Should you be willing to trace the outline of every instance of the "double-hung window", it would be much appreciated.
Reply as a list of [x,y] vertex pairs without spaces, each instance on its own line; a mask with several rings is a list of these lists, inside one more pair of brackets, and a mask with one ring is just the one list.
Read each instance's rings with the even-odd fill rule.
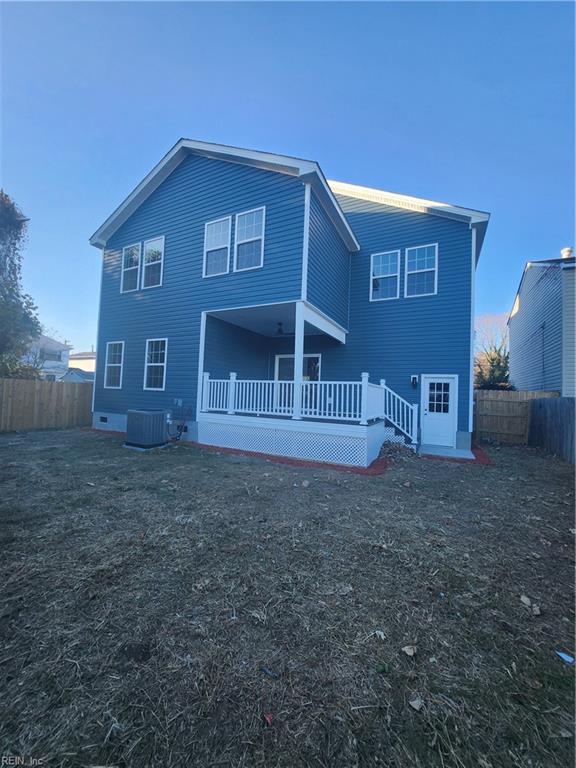
[[399,298],[400,266],[400,250],[371,254],[371,263],[370,301],[379,301]]
[[113,342],[108,342],[106,346],[105,379],[104,384],[104,388],[111,389],[122,389],[122,384],[124,341],[115,341]]
[[431,244],[406,249],[405,292],[405,297],[412,297],[433,295],[437,294],[438,264],[438,244]]
[[231,226],[231,216],[206,223],[205,227],[204,248],[203,277],[209,277],[228,273],[229,269]]
[[143,289],[161,286],[163,273],[164,243],[164,236],[144,241],[143,269],[142,286]]
[[265,207],[255,209],[237,214],[235,222],[235,246],[234,271],[241,271],[263,267],[264,239],[265,215]]
[[161,339],[147,339],[146,344],[145,369],[144,380],[144,389],[149,390],[164,390],[165,386],[167,354],[167,338]]
[[139,284],[141,253],[141,243],[123,247],[122,256],[121,293],[138,290]]

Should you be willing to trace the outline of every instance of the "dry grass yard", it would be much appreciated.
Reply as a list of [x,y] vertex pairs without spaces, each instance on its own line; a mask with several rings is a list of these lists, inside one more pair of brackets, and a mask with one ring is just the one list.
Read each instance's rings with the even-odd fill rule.
[[531,448],[487,447],[494,466],[465,465],[398,455],[384,475],[372,477],[284,465],[176,445],[146,455],[122,449],[120,438],[79,430],[0,435],[1,588],[0,755],[39,760],[46,766],[293,768],[554,768],[573,766],[574,669],[555,655],[557,650],[574,654],[573,537],[574,519],[573,470],[569,465]]

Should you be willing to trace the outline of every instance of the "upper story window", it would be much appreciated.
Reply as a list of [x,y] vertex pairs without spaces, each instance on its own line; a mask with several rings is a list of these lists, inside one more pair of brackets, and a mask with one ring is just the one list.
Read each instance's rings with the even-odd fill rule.
[[104,388],[120,389],[122,385],[124,341],[117,341],[115,342],[108,342],[106,348],[105,376],[104,381]]
[[144,389],[149,390],[164,390],[165,386],[167,351],[167,338],[161,339],[147,339],[146,344],[145,366],[144,383]]
[[42,362],[62,362],[62,352],[60,351],[49,350],[41,348],[39,353],[39,357]]
[[255,269],[263,266],[265,215],[265,207],[256,209],[237,214],[235,225],[235,248],[234,271]]
[[412,297],[433,295],[437,294],[438,252],[438,243],[409,248],[406,249],[405,294],[406,297]]
[[130,292],[138,289],[140,272],[141,243],[123,247],[122,257],[121,292]]
[[370,301],[379,301],[399,298],[400,266],[400,250],[371,254],[371,261]]
[[221,219],[206,223],[205,228],[203,269],[203,277],[207,277],[225,274],[229,271],[230,244],[231,230],[231,215]]
[[158,237],[144,242],[143,272],[142,285],[143,289],[160,286],[162,284],[164,249],[164,237]]

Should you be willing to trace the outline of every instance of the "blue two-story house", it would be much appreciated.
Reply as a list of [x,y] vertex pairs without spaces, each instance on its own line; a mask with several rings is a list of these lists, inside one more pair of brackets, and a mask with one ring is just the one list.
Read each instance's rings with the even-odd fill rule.
[[181,139],[93,235],[90,242],[103,252],[93,419],[95,428],[125,431],[128,409],[165,410],[184,426],[183,438],[207,444],[311,460],[366,466],[377,456],[384,441],[405,442],[426,451],[471,457],[474,275],[489,216],[480,211],[338,182],[328,182],[316,162],[270,153]]

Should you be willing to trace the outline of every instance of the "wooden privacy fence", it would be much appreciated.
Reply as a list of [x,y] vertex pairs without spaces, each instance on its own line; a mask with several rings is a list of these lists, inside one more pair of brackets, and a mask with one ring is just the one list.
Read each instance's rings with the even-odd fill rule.
[[528,445],[539,446],[552,453],[563,458],[575,464],[575,399],[562,397],[553,399],[538,399],[530,402],[530,420]]
[[477,439],[493,440],[498,442],[516,444],[527,444],[528,440],[530,421],[530,401],[539,398],[558,398],[558,393],[549,391],[524,391],[474,390],[474,429]]
[[89,383],[73,382],[55,382],[39,380],[7,379],[0,379],[0,432],[81,426],[91,425],[91,409],[93,385]]

